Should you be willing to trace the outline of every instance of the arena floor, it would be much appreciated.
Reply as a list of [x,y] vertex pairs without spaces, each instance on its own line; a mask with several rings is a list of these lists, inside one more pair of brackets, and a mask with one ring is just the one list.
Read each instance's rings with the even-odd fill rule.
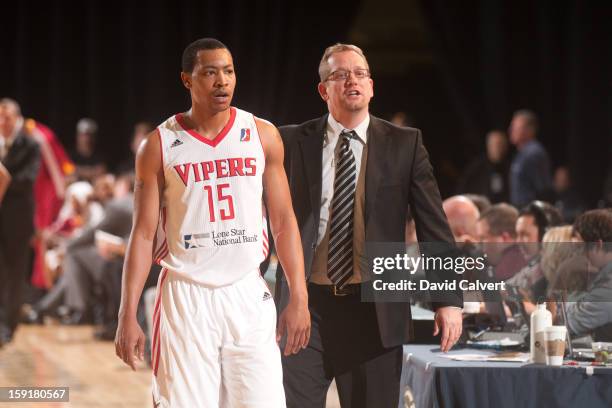
[[[67,386],[70,390],[70,403],[0,403],[0,408],[16,406],[20,408],[55,408],[80,407],[151,408],[150,386],[151,371],[142,363],[134,373],[115,356],[113,343],[98,341],[93,338],[93,326],[74,326],[44,325],[42,326],[20,326],[14,341],[0,350],[0,386]],[[332,384],[328,397],[327,408],[338,408],[339,404],[335,388]]]

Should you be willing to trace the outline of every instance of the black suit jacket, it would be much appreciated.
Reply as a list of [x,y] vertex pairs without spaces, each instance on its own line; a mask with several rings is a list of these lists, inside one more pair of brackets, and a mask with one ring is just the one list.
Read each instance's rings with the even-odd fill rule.
[[8,239],[13,239],[18,236],[28,240],[33,232],[33,219],[34,207],[33,186],[37,176],[40,164],[39,147],[36,141],[29,137],[22,131],[16,137],[2,162],[12,177],[0,207],[1,234]]
[[[366,169],[365,192],[365,242],[404,242],[407,217],[409,211],[415,220],[417,235],[420,242],[444,242],[454,246],[454,241],[442,208],[440,195],[427,152],[423,146],[421,132],[417,129],[400,127],[370,115],[370,124],[367,131],[368,155]],[[309,277],[314,253],[318,237],[322,179],[322,150],[327,120],[327,115],[298,125],[286,126],[279,128],[285,147],[285,169],[287,173],[295,212],[300,230],[304,252],[306,276]],[[383,345],[389,347],[407,343],[412,337],[410,303],[377,302],[376,307],[379,331]],[[277,291],[277,303],[281,309],[288,303],[289,293],[281,266],[277,271],[277,282],[281,282]],[[447,301],[435,304],[436,308],[448,305],[463,307],[461,293],[453,293],[444,297]]]

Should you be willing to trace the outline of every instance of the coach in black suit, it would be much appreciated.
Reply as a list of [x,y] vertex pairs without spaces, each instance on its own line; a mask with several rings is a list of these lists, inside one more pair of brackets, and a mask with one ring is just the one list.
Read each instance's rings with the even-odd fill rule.
[[25,133],[19,106],[16,102],[9,99],[1,99],[0,104],[0,160],[8,173],[8,186],[0,203],[0,345],[10,341],[18,322],[25,282],[28,275],[30,240],[34,231],[33,224],[34,201],[33,196],[33,185],[38,173],[39,163],[39,153],[38,144]]
[[[399,127],[368,114],[368,105],[374,91],[366,58],[357,46],[337,44],[325,50],[319,69],[321,82],[317,87],[331,114],[298,125],[279,128],[285,147],[285,166],[289,179],[294,208],[301,231],[309,290],[309,304],[312,320],[311,338],[308,347],[296,353],[283,356],[284,379],[288,408],[324,407],[327,391],[332,379],[336,380],[342,407],[397,407],[402,360],[402,345],[411,339],[411,316],[409,303],[362,303],[360,295],[367,267],[364,251],[365,242],[403,242],[408,210],[414,218],[419,241],[454,243],[442,209],[440,195],[419,130]],[[461,294],[450,293],[436,305],[436,330],[442,333],[442,350],[450,348],[461,334]],[[288,300],[288,287],[279,270],[277,289],[277,302],[281,311]]]

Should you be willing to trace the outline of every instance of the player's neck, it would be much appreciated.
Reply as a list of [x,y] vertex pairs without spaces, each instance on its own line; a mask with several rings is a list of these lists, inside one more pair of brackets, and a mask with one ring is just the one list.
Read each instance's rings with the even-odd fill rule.
[[342,125],[345,129],[354,129],[361,123],[362,123],[369,114],[368,110],[366,109],[357,112],[347,111],[334,111],[330,112],[335,120]]
[[230,117],[230,108],[220,112],[214,112],[194,106],[183,115],[187,120],[188,124],[199,134],[210,139],[214,139],[226,125]]

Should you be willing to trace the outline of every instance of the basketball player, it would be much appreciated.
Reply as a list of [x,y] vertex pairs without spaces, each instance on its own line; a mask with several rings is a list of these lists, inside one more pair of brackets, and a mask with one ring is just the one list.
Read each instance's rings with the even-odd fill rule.
[[[191,94],[192,105],[189,111],[170,117],[143,141],[136,159],[135,215],[125,262],[122,299],[116,342],[116,354],[134,370],[135,357],[142,359],[145,337],[136,320],[136,308],[153,257],[163,266],[158,285],[153,324],[152,355],[154,405],[161,407],[285,407],[280,354],[276,339],[286,334],[289,338],[284,354],[296,353],[308,344],[310,327],[301,243],[283,165],[283,147],[279,133],[273,125],[230,105],[236,81],[232,57],[225,45],[214,39],[200,39],[189,45],[183,53],[181,80]],[[291,301],[281,314],[275,337],[276,317],[273,301],[258,268],[267,251],[262,200],[264,191],[279,260],[287,269],[286,278],[291,288]]]

